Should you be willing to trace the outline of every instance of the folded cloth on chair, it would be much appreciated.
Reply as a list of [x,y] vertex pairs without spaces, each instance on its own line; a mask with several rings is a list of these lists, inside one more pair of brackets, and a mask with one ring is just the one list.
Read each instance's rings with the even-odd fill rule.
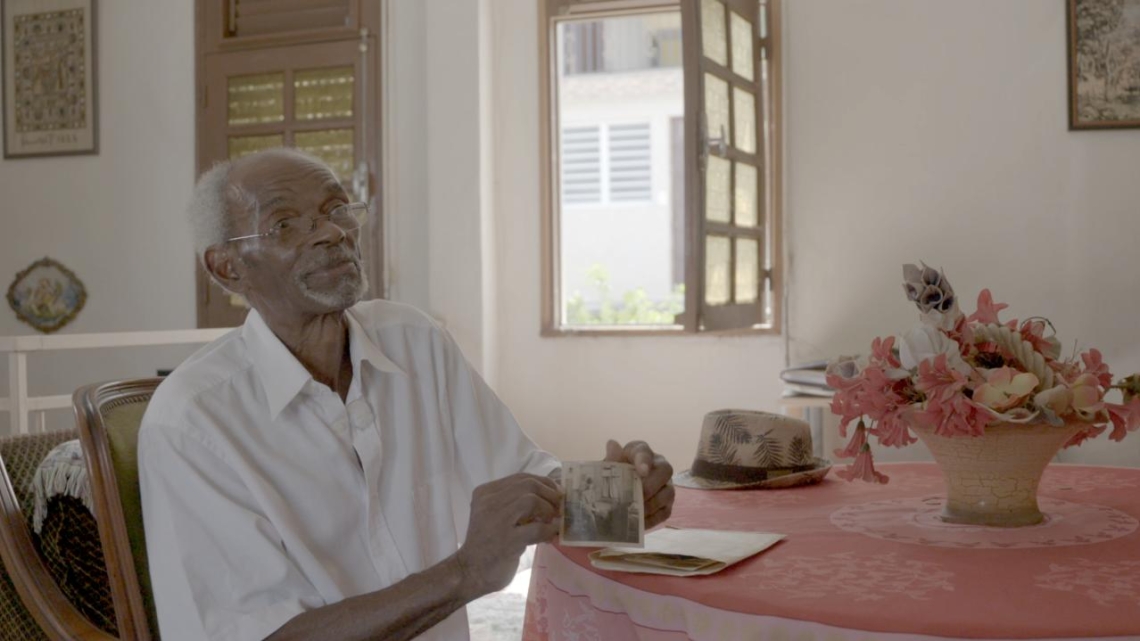
[[47,511],[48,500],[54,496],[65,495],[79,499],[90,512],[95,513],[88,480],[88,473],[79,440],[71,440],[60,444],[51,450],[37,468],[32,481],[32,491],[34,499],[33,520],[33,528],[36,534],[40,534]]

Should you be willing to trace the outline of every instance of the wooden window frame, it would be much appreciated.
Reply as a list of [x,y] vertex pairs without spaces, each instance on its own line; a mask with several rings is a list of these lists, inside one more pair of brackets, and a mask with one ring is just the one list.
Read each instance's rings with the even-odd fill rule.
[[[539,37],[541,216],[541,335],[548,337],[581,336],[688,336],[704,334],[729,335],[779,335],[782,329],[784,282],[782,222],[782,165],[781,0],[766,0],[761,9],[767,32],[752,43],[767,56],[768,82],[760,80],[761,66],[753,64],[757,83],[758,121],[756,125],[760,177],[757,196],[762,233],[757,234],[733,227],[730,237],[759,236],[762,253],[760,306],[767,302],[771,311],[766,323],[743,327],[733,326],[739,313],[730,306],[708,311],[703,303],[705,271],[704,250],[706,227],[717,231],[719,224],[704,222],[703,168],[696,150],[702,141],[698,116],[688,107],[703,101],[703,73],[707,70],[725,80],[724,74],[732,75],[731,69],[709,69],[710,61],[700,61],[699,40],[690,36],[683,39],[685,110],[684,126],[685,214],[685,310],[677,316],[676,327],[652,327],[643,325],[591,327],[561,325],[560,313],[560,180],[559,145],[556,140],[562,128],[558,110],[556,30],[561,21],[627,16],[681,9],[683,33],[687,36],[699,28],[700,0],[540,0]],[[747,3],[760,4],[760,0],[722,0],[728,9]],[[722,157],[731,160],[742,152],[730,148]],[[734,109],[730,88],[741,83],[729,82],[730,109]],[[736,280],[732,271],[730,284]]]

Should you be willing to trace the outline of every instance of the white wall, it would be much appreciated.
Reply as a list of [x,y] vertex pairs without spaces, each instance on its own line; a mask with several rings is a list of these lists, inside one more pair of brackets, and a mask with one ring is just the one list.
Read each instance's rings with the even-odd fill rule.
[[[986,286],[1010,307],[1003,318],[1049,317],[1066,348],[1097,346],[1118,375],[1140,370],[1140,342],[1134,319],[1140,314],[1137,286],[1140,186],[1135,174],[1140,155],[1140,130],[1068,132],[1064,2],[967,0],[951,3],[904,0],[796,0],[785,2],[787,193],[792,269],[790,324],[793,361],[867,350],[872,337],[903,331],[916,321],[916,312],[901,293],[901,264],[921,260],[945,269],[966,310],[973,312],[978,292]],[[1092,443],[1067,454],[1104,462],[1140,463],[1140,433],[1120,444]]]
[[[792,361],[867,350],[873,336],[902,332],[916,320],[916,312],[901,294],[901,264],[921,260],[944,268],[970,311],[981,287],[990,287],[1014,316],[1048,315],[1066,345],[1098,346],[1121,374],[1140,369],[1140,350],[1132,320],[1140,313],[1134,285],[1140,182],[1134,177],[1140,146],[1139,131],[1068,132],[1064,3],[1039,0],[937,2],[906,0],[785,0],[786,214],[790,268],[790,354]],[[537,8],[530,0],[504,0],[494,4],[495,171],[502,176],[494,205],[500,233],[498,391],[540,443],[564,457],[596,457],[606,436],[646,438],[683,467],[691,459],[702,414],[725,405],[776,410],[784,351],[780,339],[758,336],[735,338],[540,338]],[[1121,444],[1087,443],[1075,456],[1088,461],[1140,464],[1140,435]]]
[[[55,258],[73,270],[86,285],[88,300],[78,318],[62,330],[66,333],[191,328],[195,324],[193,256],[181,216],[194,180],[193,4],[182,0],[116,0],[99,4],[96,18],[99,155],[0,160],[0,280],[5,291],[17,272],[44,255]],[[91,352],[30,358],[30,390],[32,394],[61,394],[93,380],[150,374],[179,362],[192,347]],[[34,329],[18,321],[6,304],[0,315],[0,335],[34,334]],[[53,413],[53,425],[67,425],[67,412]],[[0,384],[7,386],[7,367],[0,370]]]

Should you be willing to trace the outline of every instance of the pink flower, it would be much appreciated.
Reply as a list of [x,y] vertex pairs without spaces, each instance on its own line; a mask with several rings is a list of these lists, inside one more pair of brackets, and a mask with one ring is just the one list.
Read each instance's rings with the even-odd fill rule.
[[1067,447],[1080,446],[1084,441],[1098,436],[1107,429],[1103,426],[1094,425],[1090,424],[1085,428],[1075,434],[1063,447]]
[[1107,388],[1112,385],[1112,375],[1107,365],[1103,362],[1101,352],[1094,348],[1080,355],[1085,367],[1085,373],[1095,376],[1101,387]]
[[846,391],[841,390],[836,393],[831,402],[830,407],[831,412],[840,417],[839,425],[839,429],[841,436],[846,437],[847,433],[847,426],[853,421],[862,417],[863,413],[858,403],[855,399],[852,394]]
[[864,444],[861,451],[856,457],[854,462],[845,469],[837,472],[839,477],[849,481],[857,479],[867,482],[873,482],[885,484],[889,481],[889,477],[875,470],[873,464],[870,448],[869,444]]
[[976,312],[968,318],[968,321],[984,324],[1000,324],[998,313],[1009,306],[1003,303],[994,303],[992,297],[991,292],[987,289],[983,289],[979,294]]
[[1055,337],[1044,337],[1044,331],[1046,327],[1046,322],[1042,320],[1026,320],[1022,325],[1020,329],[1020,334],[1023,340],[1029,342],[1033,345],[1034,349],[1050,360],[1056,360],[1060,355],[1061,345]]
[[986,371],[986,382],[974,390],[973,401],[998,412],[1003,412],[1019,404],[1032,392],[1039,382],[1037,377],[1033,373],[1019,372],[1006,366]]
[[895,336],[890,336],[884,339],[882,338],[875,338],[872,343],[872,360],[877,364],[884,367],[897,368],[901,367],[901,363],[893,351]]
[[963,396],[959,395],[954,397],[948,402],[942,403],[928,402],[927,407],[924,411],[916,413],[916,418],[925,421],[934,426],[935,433],[941,436],[951,437],[958,436],[979,436],[984,433],[985,425],[992,419],[988,411],[981,408]]
[[938,402],[946,402],[965,387],[967,381],[965,376],[956,370],[948,367],[947,354],[941,353],[936,356],[933,361],[925,360],[919,363],[918,372],[918,379],[915,385],[916,389],[925,393],[929,398]]
[[1106,408],[1113,426],[1113,430],[1109,438],[1115,441],[1121,441],[1127,433],[1140,429],[1140,397],[1133,396],[1127,403],[1122,405],[1106,403]]
[[883,417],[870,431],[879,441],[883,446],[902,447],[917,442],[917,438],[910,433],[909,426],[900,416],[907,408],[903,408],[890,413]]
[[863,449],[867,442],[867,431],[863,422],[861,420],[854,432],[849,442],[845,448],[834,450],[835,457],[844,459],[856,457]]

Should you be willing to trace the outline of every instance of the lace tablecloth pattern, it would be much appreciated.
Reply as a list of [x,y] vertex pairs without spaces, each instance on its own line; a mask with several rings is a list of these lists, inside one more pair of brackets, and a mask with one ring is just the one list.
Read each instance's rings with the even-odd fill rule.
[[540,546],[533,571],[524,637],[527,641],[609,639],[732,641],[736,639],[879,639],[887,641],[975,638],[996,639],[1140,639],[1140,469],[1051,464],[1042,481],[1040,504],[1048,519],[1039,526],[1011,529],[948,525],[938,520],[943,486],[939,469],[931,463],[883,464],[891,478],[889,485],[850,483],[831,477],[818,485],[775,491],[708,491],[679,489],[671,526],[784,533],[788,538],[766,552],[710,577],[680,578],[607,572],[590,567],[587,549]]

